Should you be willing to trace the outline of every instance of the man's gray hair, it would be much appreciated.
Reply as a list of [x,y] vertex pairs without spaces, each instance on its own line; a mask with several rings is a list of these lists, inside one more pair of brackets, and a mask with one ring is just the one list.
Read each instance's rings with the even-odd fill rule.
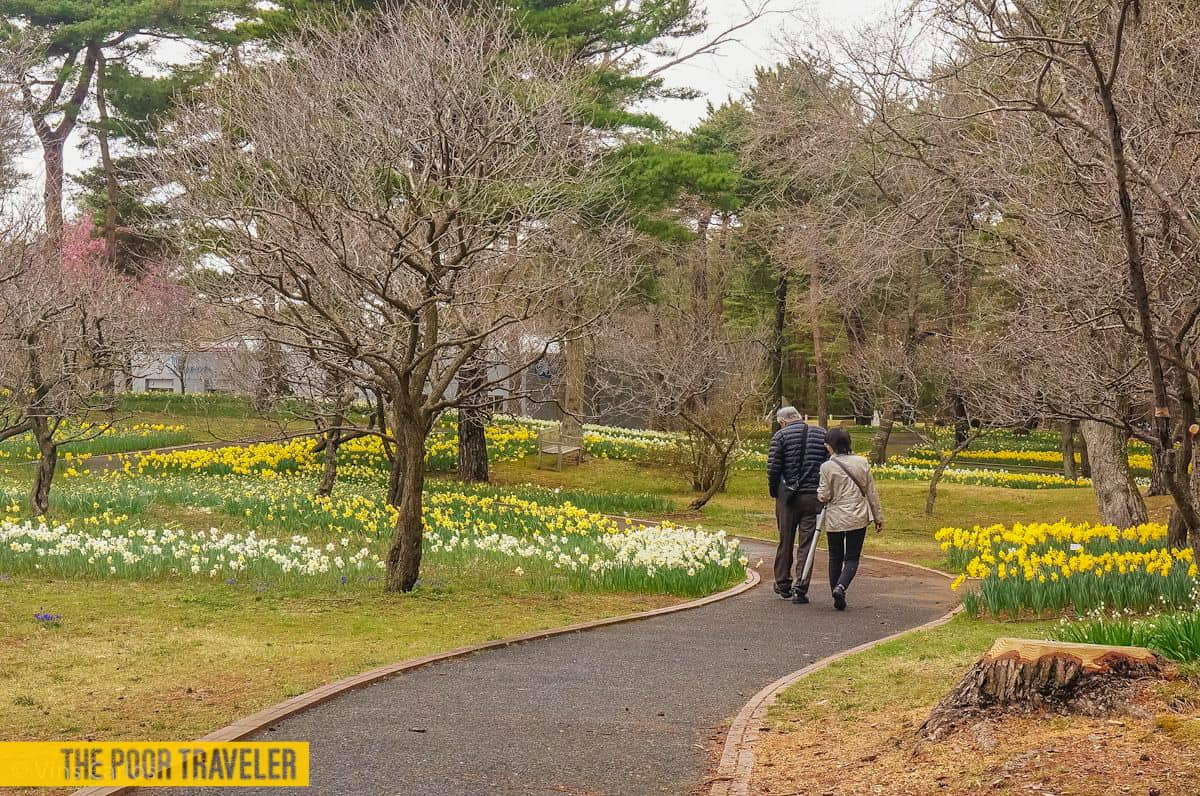
[[795,407],[791,406],[783,406],[776,413],[776,420],[781,424],[788,422],[793,422],[802,419],[801,415]]

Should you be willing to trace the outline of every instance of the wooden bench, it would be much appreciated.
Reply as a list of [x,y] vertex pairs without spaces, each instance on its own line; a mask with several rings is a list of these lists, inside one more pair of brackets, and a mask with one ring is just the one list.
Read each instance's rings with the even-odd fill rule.
[[564,463],[576,464],[582,461],[584,452],[581,444],[574,441],[564,439],[561,427],[543,429],[538,434],[538,467],[542,467],[542,457],[546,455],[551,456],[555,464],[555,469],[561,471]]

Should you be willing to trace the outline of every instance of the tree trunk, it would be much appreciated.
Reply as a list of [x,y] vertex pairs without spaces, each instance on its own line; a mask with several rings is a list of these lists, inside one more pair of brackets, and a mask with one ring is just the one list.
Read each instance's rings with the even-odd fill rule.
[[1091,467],[1093,487],[1102,521],[1119,528],[1126,528],[1145,523],[1148,515],[1145,503],[1130,473],[1127,456],[1127,437],[1125,433],[1111,426],[1097,421],[1085,420],[1080,425],[1082,435],[1087,445]]
[[97,134],[102,167],[106,184],[106,199],[104,225],[105,253],[110,263],[115,264],[117,256],[116,242],[117,230],[117,211],[119,188],[110,150],[109,137],[109,118],[106,97],[107,75],[107,64],[102,52],[98,52],[96,62],[96,96],[98,117]]
[[1099,93],[1106,115],[1114,186],[1116,190],[1122,234],[1130,280],[1129,284],[1137,314],[1154,398],[1153,423],[1156,438],[1163,449],[1170,449],[1172,423],[1169,394],[1143,265],[1141,248],[1142,244],[1137,225],[1129,183],[1128,164],[1125,158],[1124,130],[1114,99],[1112,85],[1101,82]]
[[700,496],[696,497],[688,506],[688,511],[699,511],[720,491],[724,489],[728,480],[729,472],[729,462],[734,446],[721,446],[713,443],[715,455],[712,467],[712,476],[711,481]]
[[924,512],[925,516],[932,516],[934,512],[935,503],[937,495],[937,489],[946,471],[954,459],[953,455],[939,458],[939,462],[932,472],[925,505]]
[[465,482],[488,482],[488,455],[485,428],[490,413],[486,404],[486,397],[480,394],[487,380],[486,372],[481,364],[472,361],[459,372],[458,381],[460,393],[463,397],[458,410],[458,453],[457,470],[459,479]]
[[485,433],[485,423],[479,410],[468,410],[463,406],[459,412],[458,431],[458,478],[466,482],[487,482],[489,478],[488,456]]
[[327,434],[323,452],[324,463],[321,481],[316,492],[318,496],[330,496],[336,484],[340,443],[340,431],[335,431]]
[[1170,472],[1171,463],[1166,452],[1152,445],[1151,452],[1151,483],[1148,494],[1150,496],[1161,496],[1170,494],[1168,479],[1171,477]]
[[[1197,448],[1196,441],[1193,437],[1192,450],[1192,459],[1190,471],[1190,479],[1191,493],[1194,505],[1200,505],[1200,452]],[[1200,550],[1200,525],[1188,528],[1190,546],[1195,550]]]
[[814,257],[811,265],[809,293],[811,317],[816,399],[818,423],[823,428],[828,427],[829,418],[827,388],[827,374],[823,349],[823,333],[821,319],[821,307],[818,287],[819,275],[819,265]]
[[708,276],[710,252],[709,229],[711,225],[712,213],[710,209],[706,214],[702,209],[701,214],[697,219],[697,244],[699,248],[699,256],[693,255],[692,260],[692,298],[696,309],[703,308],[707,311],[709,296]]
[[123,352],[120,357],[120,365],[115,374],[116,380],[120,382],[122,392],[132,392],[133,388],[133,370],[132,355],[128,352]]
[[[1200,551],[1200,528],[1189,527],[1185,514],[1180,508],[1176,499],[1170,515],[1168,527],[1168,544],[1174,547],[1183,548],[1189,546]],[[1191,461],[1189,472],[1186,476],[1178,476],[1187,478],[1188,487],[1193,505],[1200,505],[1200,461],[1196,461],[1200,454],[1193,439],[1191,446]]]
[[[770,363],[772,382],[772,406],[777,411],[783,407],[784,393],[784,357],[786,337],[786,315],[788,284],[788,277],[786,269],[780,269],[775,293],[775,322],[772,347],[770,354]],[[771,421],[772,434],[780,429],[780,425],[777,419],[773,413]]]
[[1169,516],[1168,525],[1167,542],[1169,546],[1175,548],[1183,548],[1188,546],[1188,528],[1182,514],[1176,507],[1172,507]]
[[32,512],[39,516],[48,514],[50,506],[49,499],[57,462],[57,444],[53,442],[49,425],[44,418],[38,418],[33,421],[33,433],[39,449],[39,458],[30,495],[30,504]]
[[791,405],[805,415],[810,415],[813,405],[810,394],[813,381],[806,353],[802,351],[796,351],[789,358],[791,372],[800,376],[799,383],[791,397]]
[[1164,662],[1150,650],[1133,647],[1120,647],[1000,638],[953,690],[942,700],[919,730],[922,737],[940,741],[968,720],[991,710],[1003,710],[1016,713],[1041,712],[1047,710],[1092,716],[1106,715],[1124,704],[1127,686],[1136,679],[1164,676],[1167,668]]
[[[865,345],[867,336],[861,311],[853,309],[842,314],[849,348],[847,356],[851,359],[857,357]],[[854,423],[859,426],[869,426],[873,420],[874,407],[872,396],[852,378],[849,385],[849,394],[854,414]]]
[[586,357],[585,342],[582,338],[575,338],[564,341],[563,350],[563,415],[561,429],[564,443],[582,448],[583,438],[582,420],[585,410]]
[[1081,433],[1077,440],[1080,459],[1080,467],[1079,472],[1082,477],[1090,479],[1092,476],[1090,456],[1088,450],[1086,438]]
[[870,462],[875,465],[882,465],[886,463],[888,446],[890,438],[896,419],[896,410],[888,409],[882,418],[879,427],[874,434],[870,454]]
[[393,457],[389,471],[389,477],[386,499],[389,506],[398,507],[402,488],[404,480],[404,464],[395,446],[393,446]]
[[971,432],[971,425],[964,397],[959,393],[952,389],[949,397],[954,414],[954,420],[955,442],[956,446],[960,446],[968,440]]
[[393,539],[387,554],[385,590],[389,592],[408,592],[414,588],[419,578],[423,547],[422,503],[425,473],[424,454],[424,434],[410,418],[395,423],[398,436],[396,451],[403,470],[396,507],[397,515]]
[[1070,421],[1062,424],[1061,439],[1061,449],[1064,478],[1074,481],[1077,477],[1077,472],[1075,460],[1075,437],[1077,421]]
[[52,240],[62,242],[64,224],[63,209],[64,155],[65,140],[57,137],[42,141],[45,176],[43,197],[46,228],[48,234]]

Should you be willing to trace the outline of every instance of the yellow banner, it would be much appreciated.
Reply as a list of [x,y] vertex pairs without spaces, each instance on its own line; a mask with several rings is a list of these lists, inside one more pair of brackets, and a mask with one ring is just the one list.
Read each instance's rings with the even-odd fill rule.
[[302,742],[0,742],[0,786],[37,787],[144,786],[309,786],[309,743]]

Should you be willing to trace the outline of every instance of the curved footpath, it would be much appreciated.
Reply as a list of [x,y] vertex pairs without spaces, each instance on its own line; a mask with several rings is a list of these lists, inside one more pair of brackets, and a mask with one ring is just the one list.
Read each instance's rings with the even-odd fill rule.
[[[277,723],[252,739],[310,741],[312,788],[141,790],[137,793],[228,793],[232,796],[297,794],[393,796],[610,796],[693,793],[701,789],[714,749],[730,719],[767,683],[827,656],[935,619],[951,609],[953,600],[944,577],[895,564],[865,559],[850,595],[850,609],[836,613],[824,587],[813,588],[814,604],[799,607],[775,597],[770,587],[771,546],[745,540],[751,563],[765,559],[759,570],[766,582],[744,594],[692,610],[513,646],[427,666],[345,694]],[[823,582],[824,560],[818,560],[814,584]]]

